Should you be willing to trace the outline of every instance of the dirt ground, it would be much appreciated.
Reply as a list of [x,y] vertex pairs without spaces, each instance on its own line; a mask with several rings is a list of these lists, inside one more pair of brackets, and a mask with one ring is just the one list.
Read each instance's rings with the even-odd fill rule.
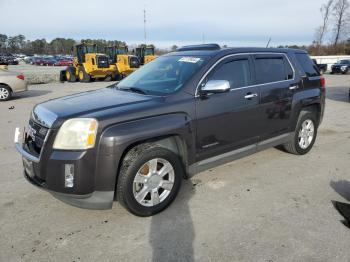
[[0,103],[0,261],[8,262],[15,261],[345,261],[350,261],[350,230],[341,223],[341,217],[332,205],[331,200],[350,201],[350,104],[348,100],[348,91],[350,84],[350,76],[327,76],[327,102],[325,115],[313,150],[305,156],[295,156],[273,148],[199,174],[184,183],[177,199],[167,210],[153,217],[141,218],[131,215],[116,202],[111,210],[97,211],[80,209],[63,203],[28,183],[23,177],[21,159],[14,149],[13,138],[15,127],[26,125],[32,108],[35,104],[52,98],[92,89],[101,88],[109,84],[101,82],[88,84],[74,83],[35,85],[29,87],[30,91],[17,96],[14,100]]

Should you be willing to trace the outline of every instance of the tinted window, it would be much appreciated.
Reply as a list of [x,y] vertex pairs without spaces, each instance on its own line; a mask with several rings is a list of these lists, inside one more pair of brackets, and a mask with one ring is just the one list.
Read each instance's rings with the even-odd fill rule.
[[283,57],[265,57],[263,58],[255,58],[256,78],[257,84],[261,84],[280,81],[288,80],[293,78],[293,71],[288,62],[287,64],[285,60]]
[[338,63],[341,64],[350,64],[350,61],[348,60],[342,60]]
[[296,57],[300,65],[306,74],[302,73],[302,75],[306,75],[308,77],[318,76],[320,75],[318,71],[317,67],[310,58],[307,54],[296,54]]
[[249,63],[248,59],[240,59],[242,60],[238,60],[230,61],[218,66],[217,69],[212,72],[208,79],[209,80],[228,80],[230,83],[231,88],[237,88],[247,86],[250,84],[250,79],[251,77],[250,72]]

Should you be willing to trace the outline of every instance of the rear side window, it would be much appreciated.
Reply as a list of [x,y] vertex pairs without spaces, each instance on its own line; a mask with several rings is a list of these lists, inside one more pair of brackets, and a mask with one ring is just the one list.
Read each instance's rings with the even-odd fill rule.
[[290,65],[283,56],[274,56],[272,57],[259,57],[255,58],[256,80],[257,84],[262,84],[288,80],[293,78],[293,71]]
[[312,61],[308,55],[299,53],[295,54],[297,60],[304,72],[300,74],[305,75],[308,77],[320,76],[318,75],[320,75],[317,68],[316,64]]
[[213,72],[211,74],[208,79],[209,80],[226,80],[230,82],[231,89],[248,86],[250,83],[251,76],[250,72],[249,61],[248,59],[238,59],[240,60],[236,60],[230,61],[218,66],[218,68]]

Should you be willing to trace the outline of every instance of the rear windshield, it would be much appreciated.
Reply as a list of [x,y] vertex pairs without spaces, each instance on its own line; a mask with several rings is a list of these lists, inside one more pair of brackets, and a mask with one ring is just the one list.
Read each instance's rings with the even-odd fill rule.
[[299,53],[300,54],[296,54],[296,58],[304,72],[305,73],[301,72],[302,74],[303,75],[307,75],[305,76],[310,77],[319,76],[320,75],[318,71],[317,67],[307,54],[303,54]]

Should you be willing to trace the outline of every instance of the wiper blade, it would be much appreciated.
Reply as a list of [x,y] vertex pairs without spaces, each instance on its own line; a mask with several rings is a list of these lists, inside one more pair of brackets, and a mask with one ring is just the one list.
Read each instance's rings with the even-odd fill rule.
[[126,88],[117,88],[120,90],[129,91],[142,94],[146,95],[148,93],[144,90],[139,88],[133,87],[130,87]]

